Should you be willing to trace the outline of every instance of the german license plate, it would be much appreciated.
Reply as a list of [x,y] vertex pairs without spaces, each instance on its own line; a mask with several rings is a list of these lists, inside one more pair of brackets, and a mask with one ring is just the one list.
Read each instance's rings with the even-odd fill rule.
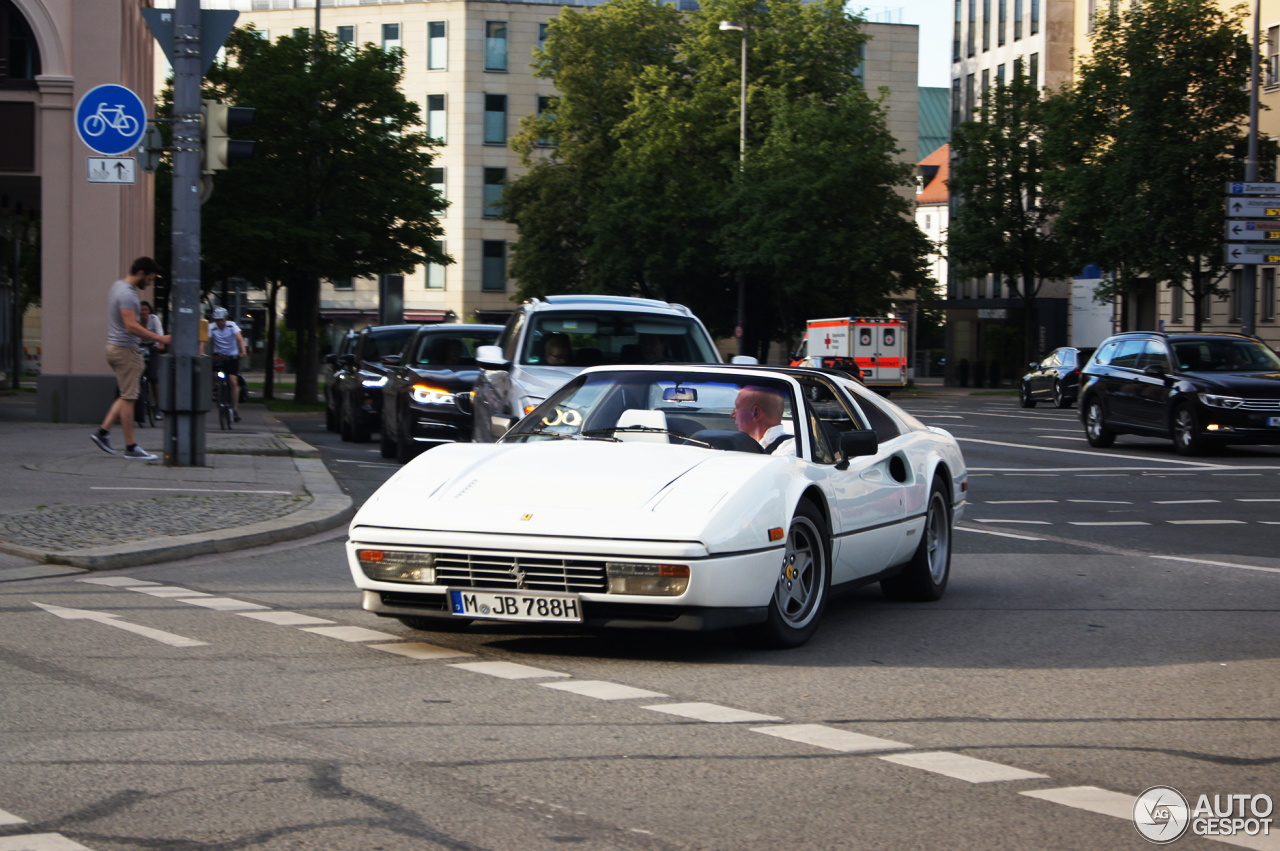
[[1269,417],[1267,421],[1268,426],[1275,427],[1280,427],[1280,417]]
[[448,593],[452,614],[459,617],[494,619],[514,621],[561,622],[581,623],[583,619],[581,601],[577,595],[565,594],[515,592],[507,593],[486,591],[449,589]]

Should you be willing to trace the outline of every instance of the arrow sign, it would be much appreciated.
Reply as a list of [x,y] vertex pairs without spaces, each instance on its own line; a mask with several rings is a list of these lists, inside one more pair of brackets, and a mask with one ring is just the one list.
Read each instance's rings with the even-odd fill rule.
[[207,643],[151,628],[119,620],[117,615],[107,613],[63,607],[35,602],[34,605],[61,618],[69,620],[89,620],[128,631],[174,647],[191,647],[208,645]]
[[1262,183],[1228,182],[1225,189],[1229,195],[1280,195],[1280,183]]
[[1253,240],[1275,240],[1280,247],[1280,221],[1258,221],[1228,220],[1226,227],[1226,237],[1228,241]]
[[1280,198],[1275,199],[1253,198],[1228,198],[1226,202],[1227,216],[1234,218],[1280,218]]

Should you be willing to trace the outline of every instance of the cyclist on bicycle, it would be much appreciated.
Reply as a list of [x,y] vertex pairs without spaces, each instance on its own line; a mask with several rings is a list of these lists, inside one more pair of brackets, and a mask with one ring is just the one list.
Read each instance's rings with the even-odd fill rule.
[[[148,341],[141,341],[139,345],[143,353],[145,361],[145,367],[144,371],[152,394],[156,420],[163,420],[163,413],[159,411],[158,398],[159,385],[157,372],[158,366],[157,354],[165,349],[164,344]],[[149,301],[140,301],[139,323],[157,336],[163,335],[163,329],[159,318],[153,311]]]
[[[209,342],[212,346],[212,359],[215,367],[226,374],[230,387],[234,422],[240,422],[241,418],[238,411],[239,401],[238,375],[240,357],[247,357],[247,349],[240,329],[235,322],[227,320],[228,312],[224,307],[217,307],[212,312],[213,323],[208,330]],[[205,353],[205,344],[202,344],[202,354]]]

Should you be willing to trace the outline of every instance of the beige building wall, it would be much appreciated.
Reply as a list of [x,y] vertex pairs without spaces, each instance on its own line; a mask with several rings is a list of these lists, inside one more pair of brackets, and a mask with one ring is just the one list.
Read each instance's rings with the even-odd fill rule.
[[40,340],[43,373],[39,381],[38,410],[44,420],[88,422],[102,418],[114,394],[114,379],[105,361],[106,295],[109,284],[123,275],[134,258],[152,253],[152,177],[140,174],[138,183],[132,186],[88,184],[86,158],[95,154],[79,140],[74,127],[74,110],[80,98],[95,86],[110,83],[124,85],[143,97],[153,89],[151,37],[141,17],[141,2],[126,0],[12,0],[33,31],[40,58],[40,71],[31,89],[0,88],[0,101],[27,101],[35,104],[35,164],[29,172],[0,172],[0,191],[39,213],[42,232],[42,326]]

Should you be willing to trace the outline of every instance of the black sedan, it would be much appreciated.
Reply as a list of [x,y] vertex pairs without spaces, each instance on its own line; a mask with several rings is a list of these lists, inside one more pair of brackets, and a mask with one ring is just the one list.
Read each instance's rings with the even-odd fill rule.
[[415,325],[391,325],[364,328],[355,339],[349,352],[338,356],[331,395],[342,439],[349,442],[367,442],[372,432],[380,428],[383,387],[388,383],[389,373],[382,360],[385,356],[400,353],[408,339],[419,326]]
[[1029,371],[1021,380],[1019,388],[1019,402],[1022,408],[1034,408],[1039,401],[1052,402],[1056,408],[1069,408],[1078,397],[1081,369],[1095,350],[1091,348],[1062,347],[1054,350],[1039,362],[1029,364]]
[[1225,444],[1280,444],[1280,357],[1257,338],[1228,333],[1169,334],[1153,332],[1133,332],[1114,336],[1103,342],[1084,369],[1081,388],[1081,414],[1089,443],[1097,448],[1110,446],[1118,434],[1131,433],[1172,439],[1177,453],[1197,456]]
[[323,389],[326,411],[326,428],[333,433],[340,430],[339,416],[341,402],[337,395],[337,388],[342,378],[345,367],[340,364],[346,361],[344,356],[352,352],[355,343],[359,336],[357,332],[349,331],[343,335],[334,352],[325,356],[325,364],[323,376]]
[[408,340],[401,354],[382,358],[389,379],[383,388],[381,445],[381,456],[406,463],[422,451],[437,444],[470,441],[472,430],[471,390],[478,376],[475,354],[478,346],[493,345],[504,326],[499,325],[446,324],[421,326]]

